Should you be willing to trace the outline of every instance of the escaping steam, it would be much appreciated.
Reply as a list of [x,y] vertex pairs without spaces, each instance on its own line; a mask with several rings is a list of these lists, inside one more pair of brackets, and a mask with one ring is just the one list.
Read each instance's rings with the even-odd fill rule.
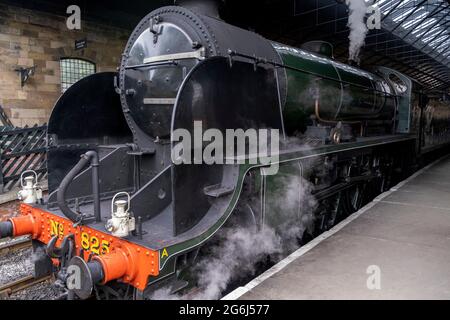
[[198,289],[184,296],[170,293],[170,289],[164,288],[155,291],[150,298],[154,300],[186,300],[211,300],[220,298],[231,283],[242,281],[242,275],[254,277],[261,263],[275,263],[287,254],[298,248],[298,240],[302,238],[303,233],[311,227],[313,222],[313,211],[317,204],[311,193],[309,182],[297,175],[289,175],[282,177],[277,177],[276,191],[268,201],[266,216],[266,224],[260,229],[241,226],[228,227],[222,230],[216,235],[217,239],[216,244],[208,248],[208,252],[196,262],[192,272],[197,278]]
[[253,231],[243,227],[228,229],[225,233],[225,238],[220,245],[213,249],[212,256],[207,259],[202,260],[197,267],[196,273],[200,275],[198,283],[202,290],[192,298],[201,300],[210,299],[218,299],[231,281],[235,280],[236,277],[245,273],[254,274],[256,270],[256,263],[264,259],[268,256],[273,256],[281,253],[282,249],[282,242],[280,237],[270,228],[266,228],[261,231]]
[[365,42],[365,38],[368,31],[367,25],[364,20],[368,7],[365,0],[346,0],[346,3],[349,8],[348,26],[350,29],[350,33],[349,38],[350,42],[349,47],[349,60],[357,62],[359,65],[360,59],[359,55],[361,49]]
[[272,179],[278,179],[276,191],[272,193],[273,197],[267,200],[271,203],[267,207],[265,226],[260,230],[244,227],[229,228],[222,233],[222,238],[218,246],[211,248],[211,255],[199,262],[194,273],[199,275],[198,284],[202,290],[190,299],[215,299],[220,298],[223,292],[231,282],[239,280],[243,274],[254,276],[257,270],[259,263],[267,261],[269,257],[272,263],[279,261],[284,256],[298,248],[298,244],[304,232],[312,226],[312,212],[316,206],[316,202],[311,194],[310,184],[298,174],[278,177]]
[[256,262],[263,260],[266,256],[280,254],[282,250],[281,238],[270,228],[266,228],[262,231],[252,230],[242,227],[224,229],[220,232],[218,244],[211,247],[208,256],[200,259],[194,268],[193,273],[198,276],[198,284],[199,290],[184,296],[176,294],[171,294],[169,288],[160,289],[155,291],[151,297],[152,300],[212,300],[220,298],[222,292],[226,289],[228,284],[241,274],[246,273],[254,273],[256,270]]
[[[306,231],[312,232],[314,220],[313,213],[317,206],[317,202],[311,194],[311,187],[310,183],[300,176],[289,176],[280,178],[281,182],[280,188],[274,192],[274,196],[269,207],[271,206],[282,209],[277,214],[276,231],[281,237],[283,245],[283,255],[287,255],[298,248],[299,243]],[[272,211],[277,210],[273,207]]]

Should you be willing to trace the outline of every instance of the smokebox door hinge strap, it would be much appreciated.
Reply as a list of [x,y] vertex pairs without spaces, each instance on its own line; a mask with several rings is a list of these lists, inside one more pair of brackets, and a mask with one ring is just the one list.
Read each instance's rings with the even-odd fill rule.
[[120,95],[121,93],[122,95],[122,90],[120,88],[118,78],[117,76],[114,76],[114,84],[115,92]]
[[165,26],[159,25],[158,25],[162,20],[161,21],[161,17],[157,16],[155,17],[150,19],[149,25],[149,29],[150,31],[153,35],[153,42],[156,44],[158,40],[159,35],[161,35],[163,31],[164,27]]

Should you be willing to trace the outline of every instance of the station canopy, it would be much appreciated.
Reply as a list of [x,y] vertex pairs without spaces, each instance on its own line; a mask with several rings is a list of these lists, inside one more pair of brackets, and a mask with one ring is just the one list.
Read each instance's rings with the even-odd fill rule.
[[[371,45],[385,51],[386,55],[402,56],[410,64],[414,67],[425,72],[420,78],[431,88],[449,87],[450,80],[450,2],[442,0],[405,0],[401,1],[397,0],[379,0],[375,3],[380,8],[382,15],[382,26],[385,32],[389,32],[397,38],[402,40],[404,44],[400,43],[394,39],[386,39],[379,41],[374,41]],[[376,38],[378,33],[374,33]]]
[[[445,91],[450,92],[450,0],[365,0],[368,5],[377,5],[381,10],[381,28],[368,31],[361,53],[361,66],[369,68],[375,65],[381,65],[397,69],[424,85],[426,90],[440,92]],[[216,0],[224,4],[221,13],[222,18],[229,23],[258,32],[269,39],[297,47],[310,40],[326,40],[334,45],[334,55],[337,60],[348,62],[349,33],[348,22],[349,11],[345,1],[365,1],[360,0]],[[124,5],[124,1],[114,0],[19,0],[0,0],[0,2],[65,15],[67,6],[71,4],[78,4],[82,7],[83,18],[121,27],[130,30],[150,11],[160,6],[173,4],[174,0],[135,0]]]
[[[450,0],[366,0],[366,4],[377,6],[380,10],[381,28],[369,30],[365,39],[365,44],[362,48],[360,57],[361,66],[369,68],[376,65],[381,65],[399,70],[422,84],[427,91],[449,91],[450,84]],[[317,40],[327,41],[334,45],[334,57],[343,62],[348,62],[349,42],[349,29],[348,25],[349,9],[345,0],[288,0],[284,1],[266,0],[264,4],[267,13],[253,23],[253,29],[270,39],[295,46],[299,46],[306,41]],[[241,24],[245,25],[245,21],[253,18],[248,12],[242,16]],[[232,12],[239,12],[236,7]],[[234,0],[227,0],[230,4]],[[356,2],[365,0],[351,0]],[[369,11],[366,17],[371,16]]]

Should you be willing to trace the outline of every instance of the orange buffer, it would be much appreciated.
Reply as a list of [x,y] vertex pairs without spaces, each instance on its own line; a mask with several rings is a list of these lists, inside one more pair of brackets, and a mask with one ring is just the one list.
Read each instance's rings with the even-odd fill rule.
[[80,226],[74,227],[73,222],[66,218],[62,218],[46,211],[31,206],[27,204],[20,204],[20,216],[9,219],[13,226],[13,233],[14,237],[25,235],[31,235],[33,239],[41,242],[47,244],[54,236],[58,236],[57,246],[61,245],[62,240],[68,235],[73,234],[74,236],[77,256],[83,248],[84,253],[83,259],[86,261],[90,253],[94,254],[93,260],[99,262],[102,266],[104,275],[103,284],[113,280],[118,280],[131,285],[140,290],[144,290],[150,276],[157,276],[159,273],[159,257],[158,252],[130,242],[126,240],[114,237],[107,233],[101,232],[85,226]]

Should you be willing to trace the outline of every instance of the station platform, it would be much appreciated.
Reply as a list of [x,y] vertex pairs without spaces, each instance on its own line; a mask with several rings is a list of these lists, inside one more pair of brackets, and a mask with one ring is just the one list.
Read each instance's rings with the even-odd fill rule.
[[244,299],[258,300],[272,299],[450,299],[450,157],[447,156],[422,169],[395,187],[379,196],[372,202],[333,228],[299,249],[245,286],[237,289],[226,296],[223,300]]

